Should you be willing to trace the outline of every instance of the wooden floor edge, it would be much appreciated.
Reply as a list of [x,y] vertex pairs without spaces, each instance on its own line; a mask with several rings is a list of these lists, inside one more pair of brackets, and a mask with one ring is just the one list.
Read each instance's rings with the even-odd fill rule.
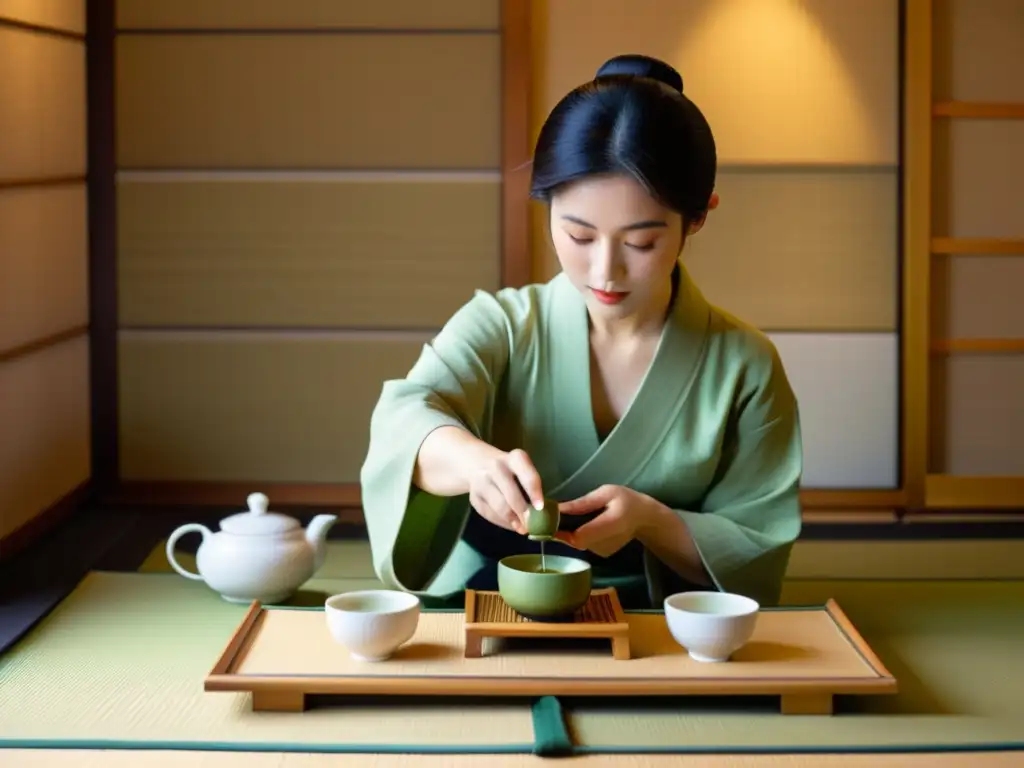
[[59,527],[76,514],[90,495],[92,487],[91,480],[85,480],[50,506],[42,510],[29,520],[5,536],[0,537],[0,563],[6,562],[28,549],[38,541]]

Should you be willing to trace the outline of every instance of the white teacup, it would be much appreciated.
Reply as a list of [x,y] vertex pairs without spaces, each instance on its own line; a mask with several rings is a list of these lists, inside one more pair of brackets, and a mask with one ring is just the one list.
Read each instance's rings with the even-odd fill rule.
[[346,647],[353,658],[362,661],[381,661],[387,659],[415,634],[421,610],[420,600],[414,595],[402,591],[381,589],[356,591],[331,596],[325,602],[325,615],[328,628],[334,640]]
[[749,641],[754,631],[760,607],[759,603],[752,599],[738,594],[710,591],[691,591],[670,595],[664,601],[664,609],[667,625],[674,639],[687,650],[690,658],[700,662],[719,662],[726,661]]

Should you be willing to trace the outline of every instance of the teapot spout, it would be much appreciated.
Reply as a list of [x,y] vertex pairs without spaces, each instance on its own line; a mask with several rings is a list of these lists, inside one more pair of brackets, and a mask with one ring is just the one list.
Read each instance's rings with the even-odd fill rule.
[[329,514],[321,514],[315,516],[310,522],[305,531],[305,538],[312,548],[314,553],[314,569],[318,570],[323,565],[326,555],[326,539],[329,531],[337,521],[337,516]]

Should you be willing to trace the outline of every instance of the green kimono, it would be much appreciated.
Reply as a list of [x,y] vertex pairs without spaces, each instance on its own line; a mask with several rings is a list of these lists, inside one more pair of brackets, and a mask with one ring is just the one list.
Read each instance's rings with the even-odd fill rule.
[[[545,284],[475,294],[426,346],[406,378],[386,382],[372,416],[368,454],[361,471],[362,499],[376,574],[388,586],[432,598],[460,598],[466,586],[493,588],[495,562],[505,555],[536,550],[537,543],[488,523],[470,508],[467,496],[441,498],[416,488],[411,480],[420,444],[436,427],[458,425],[500,449],[523,448],[537,467],[546,496],[560,501],[575,499],[604,484],[625,485],[655,498],[681,515],[696,544],[705,569],[718,589],[746,594],[765,605],[777,604],[791,548],[801,529],[799,486],[802,470],[802,447],[797,404],[775,347],[764,334],[709,304],[681,266],[677,295],[654,358],[627,412],[603,442],[596,431],[591,408],[588,312],[583,297],[562,273]],[[659,607],[666,594],[692,588],[636,541],[608,559],[550,542],[546,552],[589,558],[593,565],[595,586],[615,584],[630,607]],[[585,522],[573,515],[572,528]]]

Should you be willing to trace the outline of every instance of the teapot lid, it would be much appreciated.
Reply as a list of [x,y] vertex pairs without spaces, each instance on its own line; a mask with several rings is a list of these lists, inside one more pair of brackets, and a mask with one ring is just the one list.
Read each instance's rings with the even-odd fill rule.
[[248,511],[235,514],[226,518],[221,521],[221,529],[228,533],[244,535],[261,535],[285,533],[298,527],[299,523],[296,519],[279,513],[268,512],[269,499],[264,493],[251,493],[247,498]]

